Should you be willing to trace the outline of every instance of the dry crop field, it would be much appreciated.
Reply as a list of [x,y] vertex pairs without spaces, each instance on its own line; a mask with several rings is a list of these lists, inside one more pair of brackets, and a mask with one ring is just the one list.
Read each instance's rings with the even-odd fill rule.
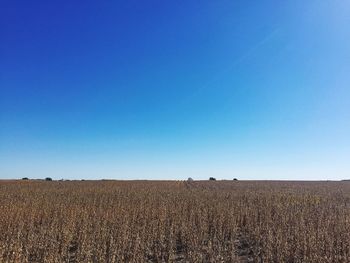
[[0,262],[318,262],[350,262],[350,182],[266,182],[224,181],[79,181],[51,182],[31,181],[0,181]]

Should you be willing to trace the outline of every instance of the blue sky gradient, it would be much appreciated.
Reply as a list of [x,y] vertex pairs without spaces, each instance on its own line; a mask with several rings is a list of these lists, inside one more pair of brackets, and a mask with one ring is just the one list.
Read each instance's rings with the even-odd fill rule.
[[15,1],[4,0],[0,12],[0,178],[45,177],[79,179],[185,179],[190,176],[196,179],[206,179],[210,176],[225,179],[236,177],[241,179],[332,180],[350,178],[350,2],[345,0],[305,1],[215,1]]

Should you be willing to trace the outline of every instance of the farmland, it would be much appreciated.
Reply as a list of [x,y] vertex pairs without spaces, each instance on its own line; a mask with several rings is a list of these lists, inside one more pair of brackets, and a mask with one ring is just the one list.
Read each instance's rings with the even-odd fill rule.
[[319,262],[350,262],[350,182],[283,182],[247,181],[72,181],[52,182],[30,180],[26,181],[0,181],[0,262]]

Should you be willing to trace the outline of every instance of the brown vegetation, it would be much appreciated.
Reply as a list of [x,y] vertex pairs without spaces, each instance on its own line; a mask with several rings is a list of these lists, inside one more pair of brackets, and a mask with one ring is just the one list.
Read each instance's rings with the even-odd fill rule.
[[0,185],[0,262],[318,262],[350,262],[350,182],[254,182],[232,181],[139,181],[57,182],[35,181],[2,181]]

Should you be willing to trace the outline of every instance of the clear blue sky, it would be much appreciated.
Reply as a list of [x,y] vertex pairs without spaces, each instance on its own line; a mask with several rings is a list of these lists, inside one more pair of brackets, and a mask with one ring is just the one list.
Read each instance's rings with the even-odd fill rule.
[[0,178],[41,177],[88,179],[112,178],[119,179],[185,179],[190,176],[196,179],[216,178],[315,180],[350,178],[350,2],[345,0],[303,1],[112,1],[22,1],[6,0],[1,2],[0,17]]

